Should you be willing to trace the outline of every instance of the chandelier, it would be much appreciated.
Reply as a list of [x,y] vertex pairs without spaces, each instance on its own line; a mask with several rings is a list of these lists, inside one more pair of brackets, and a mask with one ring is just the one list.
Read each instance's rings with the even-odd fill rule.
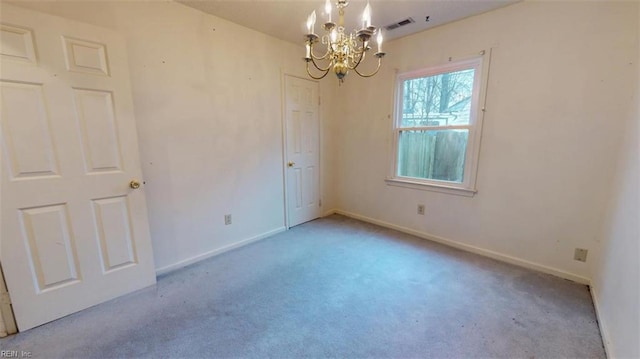
[[[380,70],[381,61],[385,54],[382,50],[383,37],[380,30],[371,25],[371,8],[368,2],[362,16],[362,28],[349,34],[345,34],[344,21],[345,8],[349,5],[347,0],[337,0],[336,4],[339,16],[337,24],[333,22],[331,17],[332,7],[330,0],[326,0],[325,7],[327,22],[322,26],[326,33],[320,38],[315,32],[316,13],[314,9],[307,19],[307,28],[308,32],[305,36],[306,54],[304,59],[306,63],[306,70],[309,76],[314,79],[323,79],[332,69],[341,83],[344,81],[344,77],[352,70],[362,77],[372,77]],[[371,49],[369,42],[375,33],[377,33],[377,51],[374,55],[378,60],[377,68],[373,72],[366,74],[359,71],[358,66],[364,62],[367,54]],[[320,42],[326,46],[326,52],[321,56],[315,56],[313,46]],[[314,75],[310,69],[310,63],[315,68],[314,72],[320,74]]]

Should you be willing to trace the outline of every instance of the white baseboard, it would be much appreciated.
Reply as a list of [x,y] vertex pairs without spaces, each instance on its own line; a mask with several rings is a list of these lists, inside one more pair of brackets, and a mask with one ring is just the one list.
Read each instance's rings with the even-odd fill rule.
[[180,261],[173,264],[156,269],[156,275],[159,276],[165,274],[209,258],[226,252],[249,244],[274,235],[286,230],[287,229],[283,226],[247,239],[213,250]]
[[590,285],[590,279],[558,269],[497,252],[474,246],[431,234],[368,217],[338,209],[336,209],[327,214],[339,214],[373,224],[392,229],[446,245],[452,247],[515,265],[526,268],[549,274],[583,284]]
[[321,216],[324,217],[325,217],[338,213],[338,210],[336,209],[330,209],[332,210],[328,210]]
[[606,358],[616,358],[611,351],[611,347],[610,336],[607,327],[606,323],[602,320],[602,316],[600,314],[600,309],[598,298],[594,286],[590,284],[590,292],[594,306],[597,320],[603,342]]

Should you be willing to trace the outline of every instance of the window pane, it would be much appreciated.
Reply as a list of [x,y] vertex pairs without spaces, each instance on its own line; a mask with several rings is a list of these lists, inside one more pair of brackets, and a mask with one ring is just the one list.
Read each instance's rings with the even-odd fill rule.
[[437,126],[458,125],[465,125],[469,123],[475,69],[468,69],[460,71],[446,73],[403,81],[403,97],[401,127]]
[[466,148],[468,139],[468,130],[435,130],[431,131],[401,131],[399,138],[398,161],[398,176],[457,182],[461,184],[463,180]]

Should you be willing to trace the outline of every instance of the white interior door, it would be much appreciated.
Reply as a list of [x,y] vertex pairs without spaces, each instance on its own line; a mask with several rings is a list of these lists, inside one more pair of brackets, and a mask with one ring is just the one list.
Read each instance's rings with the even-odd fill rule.
[[291,227],[320,217],[321,213],[319,193],[320,193],[319,148],[319,103],[318,86],[316,82],[285,75],[285,101],[286,155],[288,225]]
[[142,180],[124,38],[109,30],[3,4],[1,16],[0,61],[1,148],[2,152],[0,257],[19,329],[25,330],[118,296],[154,284],[155,276],[144,193],[129,186],[132,179]]

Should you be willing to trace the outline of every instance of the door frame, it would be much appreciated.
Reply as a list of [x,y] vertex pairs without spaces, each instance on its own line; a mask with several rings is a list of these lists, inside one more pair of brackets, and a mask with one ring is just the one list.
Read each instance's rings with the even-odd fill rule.
[[[0,338],[6,337],[6,336],[18,333],[18,329],[12,307],[10,303],[10,297],[2,269],[2,263],[0,260]],[[5,146],[0,146],[0,162],[4,158],[3,147]],[[3,177],[4,165],[0,165],[0,179]],[[0,215],[0,228],[2,228],[2,215]],[[0,243],[2,243],[2,233],[0,230]],[[2,134],[2,129],[0,126],[0,137]],[[1,179],[0,181],[0,187],[2,186]],[[0,194],[0,196],[0,202],[2,199]],[[0,193],[2,192],[0,188]]]
[[0,264],[0,338],[9,335],[16,334],[18,330],[12,308],[9,295],[3,275],[1,263]]
[[317,88],[318,102],[317,106],[318,112],[318,164],[318,198],[320,202],[320,214],[322,217],[323,182],[322,150],[322,141],[323,137],[322,128],[322,119],[320,87],[319,81],[302,76],[294,74],[281,70],[281,110],[282,132],[282,163],[283,184],[284,216],[284,226],[287,230],[291,228],[289,216],[288,179],[287,168],[286,164],[288,151],[287,130],[286,111],[287,107],[286,103],[287,99],[286,82],[287,77],[295,78],[305,80],[314,83]]

